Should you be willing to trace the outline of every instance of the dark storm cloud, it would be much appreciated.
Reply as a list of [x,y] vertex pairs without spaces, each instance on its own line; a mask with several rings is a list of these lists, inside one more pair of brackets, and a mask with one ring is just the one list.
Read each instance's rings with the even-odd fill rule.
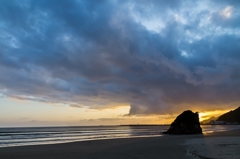
[[182,109],[198,108],[200,110],[233,107],[240,102],[240,74],[239,70],[240,66],[240,31],[237,19],[240,18],[239,2],[235,1],[201,1],[191,2],[169,1],[103,1],[62,0],[52,1],[17,1],[0,1],[0,90],[3,95],[21,99],[34,100],[44,102],[65,104],[76,107],[87,107],[97,109],[116,106],[131,105],[129,114],[158,114],[173,113]]

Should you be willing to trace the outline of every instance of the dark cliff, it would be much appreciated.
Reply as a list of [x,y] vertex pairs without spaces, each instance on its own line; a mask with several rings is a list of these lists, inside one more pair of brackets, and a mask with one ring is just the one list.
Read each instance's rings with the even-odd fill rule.
[[236,123],[240,123],[240,107],[236,108],[238,109],[232,110],[231,111],[224,114],[220,116],[217,120],[218,121],[223,121],[233,123],[238,122]]

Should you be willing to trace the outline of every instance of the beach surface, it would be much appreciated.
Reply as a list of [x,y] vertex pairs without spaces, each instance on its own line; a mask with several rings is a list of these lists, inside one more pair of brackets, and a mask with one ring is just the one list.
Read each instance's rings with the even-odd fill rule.
[[213,133],[214,134],[200,135],[169,135],[157,137],[126,138],[116,139],[97,140],[76,142],[69,143],[55,144],[44,145],[24,146],[10,147],[0,148],[0,158],[3,159],[69,159],[137,159],[190,159],[199,158],[208,159],[212,158],[217,159],[240,159],[240,130],[233,130],[233,131]]

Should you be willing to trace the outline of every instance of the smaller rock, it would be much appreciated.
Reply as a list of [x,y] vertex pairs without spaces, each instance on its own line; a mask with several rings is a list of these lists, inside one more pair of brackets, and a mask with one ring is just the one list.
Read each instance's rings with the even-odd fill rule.
[[163,133],[166,134],[202,134],[202,130],[200,126],[199,117],[198,112],[194,113],[190,110],[186,110],[188,111],[185,111],[177,117],[171,125],[169,129],[165,132]]

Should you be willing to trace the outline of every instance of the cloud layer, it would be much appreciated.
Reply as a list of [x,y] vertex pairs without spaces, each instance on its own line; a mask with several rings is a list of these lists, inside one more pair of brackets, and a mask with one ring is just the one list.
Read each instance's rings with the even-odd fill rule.
[[63,104],[76,107],[86,107],[94,109],[103,109],[107,107],[130,105],[129,115],[173,113],[177,110],[186,108],[211,109],[220,109],[240,105],[240,20],[240,3],[236,1],[183,1],[185,2],[175,1],[168,2],[159,0],[143,1],[120,1],[95,0],[89,1],[43,0],[39,1],[27,0],[9,0],[0,2],[0,95],[21,99]]

